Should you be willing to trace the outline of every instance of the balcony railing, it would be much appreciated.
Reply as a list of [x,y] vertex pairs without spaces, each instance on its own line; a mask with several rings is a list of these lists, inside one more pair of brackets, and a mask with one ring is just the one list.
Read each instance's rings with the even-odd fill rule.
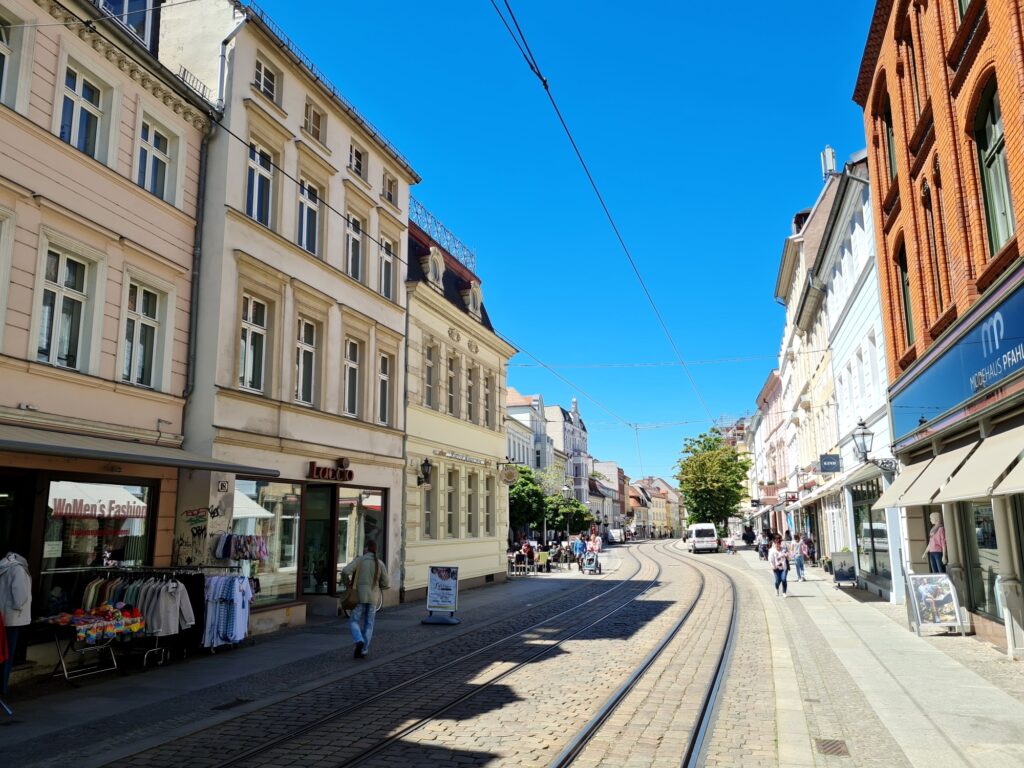
[[475,274],[476,268],[476,254],[466,246],[416,199],[410,196],[410,206],[409,219],[417,225],[444,249]]

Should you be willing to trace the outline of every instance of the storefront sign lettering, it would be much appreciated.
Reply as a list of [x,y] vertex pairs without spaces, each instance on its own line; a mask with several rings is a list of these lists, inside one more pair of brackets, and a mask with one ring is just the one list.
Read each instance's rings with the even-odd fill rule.
[[142,518],[146,517],[147,506],[142,503],[120,502],[112,499],[106,502],[88,502],[80,498],[52,498],[52,517],[92,518],[113,517]]
[[307,478],[321,480],[330,480],[342,482],[351,482],[354,478],[354,471],[348,468],[350,464],[349,459],[345,458],[339,458],[336,463],[336,467],[327,467],[318,465],[314,462],[309,462],[308,467]]
[[440,450],[435,450],[434,455],[483,466],[485,466],[489,463],[485,460],[450,451]]
[[895,441],[899,443],[921,426],[971,402],[979,395],[992,392],[991,388],[1024,371],[1024,281],[1000,289],[977,310],[979,314],[968,327],[936,357],[895,387],[890,397]]

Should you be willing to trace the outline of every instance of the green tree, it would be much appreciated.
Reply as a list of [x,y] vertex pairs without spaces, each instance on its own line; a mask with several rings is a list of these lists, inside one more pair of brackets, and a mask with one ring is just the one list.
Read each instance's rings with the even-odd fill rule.
[[548,496],[545,501],[548,513],[548,522],[549,530],[562,531],[567,530],[571,533],[576,533],[589,527],[594,518],[589,509],[575,498],[566,499],[561,494]]
[[750,460],[738,453],[735,447],[728,445],[717,428],[713,428],[708,432],[685,440],[681,457],[677,465],[677,477],[688,514],[687,523],[711,522],[720,528],[724,526],[729,517],[734,515],[743,497]]
[[517,480],[509,489],[509,523],[513,530],[518,533],[524,532],[539,525],[545,512],[545,498],[542,490],[536,481],[533,472],[527,467],[518,465],[519,476]]

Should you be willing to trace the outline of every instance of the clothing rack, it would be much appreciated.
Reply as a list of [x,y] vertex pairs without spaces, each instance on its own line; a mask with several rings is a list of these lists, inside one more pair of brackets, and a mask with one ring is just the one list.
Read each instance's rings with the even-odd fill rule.
[[141,566],[89,566],[54,568],[41,571],[41,575],[65,573],[106,572],[130,573],[134,572],[147,573],[155,572],[200,575],[208,571],[225,571],[241,572],[242,565],[198,565],[176,566]]

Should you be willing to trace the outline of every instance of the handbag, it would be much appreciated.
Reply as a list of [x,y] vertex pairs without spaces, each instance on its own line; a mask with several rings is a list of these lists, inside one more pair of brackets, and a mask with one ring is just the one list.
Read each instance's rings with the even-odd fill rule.
[[341,605],[344,610],[349,611],[353,610],[359,603],[357,586],[359,570],[361,566],[361,560],[357,565],[352,575],[351,583],[347,589],[344,596],[341,600]]

